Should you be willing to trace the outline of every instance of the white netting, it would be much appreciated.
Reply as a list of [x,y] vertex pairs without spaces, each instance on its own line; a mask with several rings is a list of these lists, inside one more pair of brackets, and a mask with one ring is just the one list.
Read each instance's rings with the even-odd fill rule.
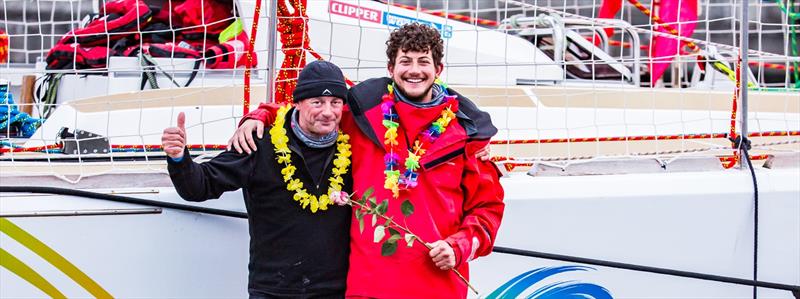
[[[288,56],[303,54],[307,61],[320,58],[337,63],[354,82],[387,74],[384,43],[390,30],[407,21],[425,22],[441,30],[446,44],[444,81],[491,113],[499,132],[494,139],[493,154],[519,162],[584,160],[602,157],[657,157],[665,159],[689,155],[716,155],[725,160],[733,153],[726,134],[730,134],[741,18],[737,1],[698,1],[692,20],[670,21],[668,10],[688,5],[687,1],[491,1],[337,1],[307,0],[308,38],[303,34],[304,15],[289,0],[278,18],[278,34],[270,26],[269,1],[263,2],[253,51],[258,63],[252,67],[251,106],[268,99],[267,93],[288,89],[296,74],[277,70],[298,70],[301,59],[283,61]],[[42,127],[28,138],[19,126],[9,125],[2,129],[4,168],[25,172],[62,173],[60,161],[81,161],[80,168],[66,171],[81,176],[105,172],[163,168],[163,155],[158,149],[162,129],[173,124],[178,112],[186,112],[192,150],[219,151],[227,141],[244,110],[244,59],[254,21],[255,1],[130,1],[119,11],[101,1],[4,1],[0,27],[8,38],[8,60],[0,69],[17,104],[26,97],[25,75],[35,76],[33,103],[27,111],[32,118],[48,118]],[[799,151],[800,102],[796,35],[800,0],[750,2],[750,50],[749,128],[757,155]],[[70,145],[64,141],[81,129],[98,144],[73,144],[78,152],[59,153]],[[618,3],[621,9],[606,19],[596,19],[610,2]],[[693,33],[680,38],[666,28],[683,28],[688,24],[694,25]],[[69,42],[59,43],[68,32],[97,25],[95,31],[82,31]],[[289,83],[267,91],[270,70],[278,83]],[[653,79],[653,62],[663,62],[663,74]],[[642,12],[643,6],[664,20],[660,22]],[[279,40],[273,53],[268,50],[271,38]],[[675,48],[654,55],[656,46]],[[740,133],[741,115],[736,115],[736,133]],[[97,37],[81,44],[82,37]],[[163,26],[149,28],[160,20]],[[10,104],[4,113],[12,116]],[[114,13],[107,23],[101,20]]]

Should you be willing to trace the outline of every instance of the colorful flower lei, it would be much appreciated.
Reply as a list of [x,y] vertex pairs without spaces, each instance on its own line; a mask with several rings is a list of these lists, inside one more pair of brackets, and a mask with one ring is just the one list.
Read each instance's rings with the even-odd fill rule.
[[293,177],[297,168],[291,164],[291,151],[287,145],[289,141],[285,127],[285,122],[286,116],[292,105],[286,105],[278,109],[275,121],[269,132],[271,136],[271,141],[275,149],[275,153],[278,163],[285,165],[281,171],[284,181],[287,185],[287,190],[295,192],[292,199],[301,203],[303,209],[309,208],[312,213],[316,213],[319,210],[326,210],[333,202],[330,198],[330,194],[341,192],[342,186],[344,183],[342,176],[346,174],[351,163],[350,157],[351,155],[349,140],[349,135],[339,131],[336,144],[337,150],[336,157],[333,162],[334,166],[329,182],[328,192],[318,198],[314,195],[308,193],[300,179]]
[[[384,163],[386,167],[384,172],[385,176],[384,188],[392,191],[394,198],[398,198],[401,187],[405,190],[415,188],[418,184],[417,180],[419,175],[417,171],[420,167],[419,161],[426,151],[423,147],[426,143],[431,144],[445,132],[448,125],[456,117],[450,107],[443,109],[439,118],[431,123],[430,127],[420,135],[413,143],[412,149],[408,150],[408,155],[404,162],[406,170],[401,176],[400,170],[394,168],[399,166],[399,156],[396,152],[397,140],[399,124],[399,116],[394,109],[395,99],[394,91],[392,85],[388,85],[388,93],[383,95],[381,107],[383,114],[383,126],[387,129],[384,135],[384,144],[387,148],[387,153],[384,157]],[[456,96],[446,96],[447,102]]]

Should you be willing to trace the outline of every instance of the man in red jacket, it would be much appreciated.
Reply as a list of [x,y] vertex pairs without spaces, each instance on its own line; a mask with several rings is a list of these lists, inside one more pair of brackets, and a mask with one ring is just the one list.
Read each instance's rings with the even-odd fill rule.
[[[450,89],[434,82],[443,69],[443,42],[438,31],[425,25],[415,23],[406,25],[392,32],[387,43],[388,68],[391,78],[368,79],[350,89],[347,102],[351,113],[343,116],[341,128],[351,136],[353,163],[354,192],[358,196],[372,186],[376,200],[390,199],[386,215],[395,219],[404,219],[399,203],[407,199],[415,206],[414,213],[403,223],[422,240],[429,242],[430,250],[416,243],[410,247],[401,246],[393,256],[381,256],[381,244],[373,242],[373,227],[360,232],[354,216],[351,225],[351,251],[346,294],[350,297],[391,298],[465,298],[468,288],[451,269],[456,269],[468,278],[468,261],[490,253],[501,221],[504,207],[502,187],[499,182],[499,172],[493,163],[476,158],[475,153],[488,145],[489,140],[497,131],[486,112],[480,111],[472,102]],[[248,146],[245,137],[269,118],[268,109],[259,109],[249,115],[231,141],[237,148]]]

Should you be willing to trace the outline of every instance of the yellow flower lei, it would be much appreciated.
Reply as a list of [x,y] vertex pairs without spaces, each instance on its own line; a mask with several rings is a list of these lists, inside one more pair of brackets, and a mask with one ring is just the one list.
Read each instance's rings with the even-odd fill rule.
[[338,132],[336,157],[333,162],[335,167],[332,170],[332,175],[329,179],[329,185],[328,192],[322,195],[318,198],[314,195],[308,193],[299,179],[293,177],[297,168],[291,164],[291,151],[287,145],[289,141],[285,127],[285,122],[286,116],[292,105],[285,105],[279,109],[274,123],[269,132],[271,136],[271,141],[274,146],[277,160],[279,164],[285,165],[281,171],[284,180],[287,184],[287,190],[294,191],[293,200],[298,201],[301,205],[303,209],[309,208],[312,213],[316,213],[319,210],[327,210],[328,206],[333,204],[329,197],[332,192],[340,192],[344,183],[342,176],[348,172],[348,168],[351,163],[350,158],[351,154],[349,140],[349,135],[345,134],[341,131]]

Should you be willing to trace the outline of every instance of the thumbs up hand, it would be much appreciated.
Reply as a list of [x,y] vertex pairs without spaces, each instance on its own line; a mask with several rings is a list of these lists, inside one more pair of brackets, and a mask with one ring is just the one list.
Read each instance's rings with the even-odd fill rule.
[[177,119],[177,127],[169,127],[164,130],[162,136],[162,148],[168,156],[174,159],[179,159],[183,157],[186,144],[185,113],[180,112]]

